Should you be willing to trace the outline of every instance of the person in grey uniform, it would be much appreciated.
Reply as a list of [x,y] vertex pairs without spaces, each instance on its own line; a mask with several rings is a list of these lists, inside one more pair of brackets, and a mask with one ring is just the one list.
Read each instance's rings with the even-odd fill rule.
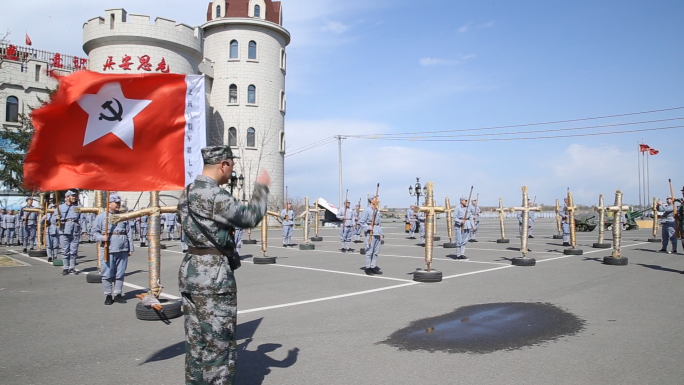
[[59,205],[55,211],[57,221],[61,223],[60,233],[59,237],[63,263],[63,268],[62,275],[75,274],[79,274],[75,269],[78,252],[80,233],[81,235],[80,222],[81,215],[77,210],[78,206],[76,204],[77,199],[76,194],[70,190],[65,195],[65,203]]
[[472,217],[473,223],[473,227],[470,232],[469,238],[469,242],[478,242],[476,238],[480,222],[481,210],[477,204],[477,200],[472,200],[470,210]]
[[[666,204],[663,204],[661,200],[658,200],[657,205],[657,210],[664,213],[661,218],[662,234],[662,247],[660,252],[673,253],[677,253],[677,248],[676,225],[674,215],[675,206],[674,204],[673,197],[668,197],[666,200]],[[672,243],[672,251],[667,250],[668,243]]]
[[472,213],[467,206],[467,198],[461,196],[460,201],[460,205],[455,209],[453,214],[454,222],[454,229],[456,241],[456,259],[461,260],[469,260],[465,255],[465,247],[468,242],[471,230],[474,226]]
[[238,228],[236,226],[235,231],[234,239],[235,245],[235,249],[238,254],[240,254],[242,244],[243,230],[244,229]]
[[416,224],[417,222],[416,215],[416,211],[415,213],[416,207],[413,205],[411,205],[406,214],[407,220],[409,224],[409,235],[408,239],[415,239]]
[[[425,244],[425,225],[426,213],[424,212],[420,212],[420,211],[416,213],[416,220],[418,224],[420,237],[421,241],[421,245],[424,246]],[[425,206],[425,203],[423,203],[423,206]]]
[[[129,221],[122,221],[115,224],[111,223],[111,215],[118,213],[121,206],[121,200],[118,194],[112,193],[109,197],[108,209],[109,213],[109,219],[106,212],[101,213],[97,216],[93,225],[92,232],[95,239],[99,244],[101,249],[100,258],[102,282],[105,296],[105,305],[110,305],[114,302],[123,304],[127,302],[122,296],[122,291],[128,260],[134,250],[134,244],[132,227]],[[108,255],[107,261],[104,259],[105,249],[107,247]],[[104,245],[105,241],[109,244]]]
[[141,217],[140,218],[140,222],[139,226],[140,230],[140,247],[146,247],[148,228],[148,216],[143,216]]
[[14,210],[9,210],[9,213],[5,214],[3,220],[4,225],[5,229],[6,243],[4,243],[8,246],[13,246],[14,239],[15,237],[16,215]]
[[[377,259],[380,249],[383,235],[382,230],[382,217],[377,207],[378,201],[376,196],[368,197],[368,207],[359,215],[359,225],[363,227],[363,233],[366,239],[365,250],[365,265],[364,269],[367,275],[382,274],[382,272],[379,266],[377,266]],[[373,224],[373,233],[370,241],[368,240],[370,233],[371,224]]]
[[[677,220],[679,228],[678,228],[681,241],[683,250],[684,248],[684,198],[679,198],[675,201],[680,204],[679,205],[677,209]],[[684,197],[684,186],[681,191],[683,196]]]
[[[47,227],[46,247],[48,256],[48,262],[52,262],[58,258],[59,244],[59,234],[56,217],[55,213],[45,213],[42,220],[43,220]],[[50,209],[54,209],[54,204],[50,204],[48,208]]]
[[[536,216],[536,212],[532,211],[529,211],[528,230],[528,238],[534,238],[532,234],[532,231],[534,223]],[[522,237],[523,227],[523,218],[522,211],[517,211],[517,218],[519,222],[519,233]],[[528,206],[532,208],[532,204],[528,198]]]
[[361,240],[362,230],[362,226],[359,225],[359,217],[362,210],[361,209],[361,205],[357,204],[355,208],[356,220],[355,219],[353,242],[355,243],[359,243],[364,242]]
[[166,213],[164,216],[166,229],[167,233],[167,240],[171,241],[176,239],[175,238],[175,232],[177,221],[176,214],[174,213]]
[[19,211],[15,211],[15,229],[17,237],[17,241],[16,245],[21,247],[23,240],[23,226],[22,217]]
[[[180,235],[180,241],[182,249],[182,252],[185,253],[188,251],[187,238],[184,231],[181,226]],[[241,236],[240,239],[240,244],[242,243],[241,240]]]
[[561,222],[563,241],[563,245],[561,246],[567,247],[571,247],[570,240],[570,226],[569,217],[567,209],[568,200],[564,197],[564,203],[559,212],[561,218]]
[[340,228],[341,252],[353,251],[349,244],[351,243],[352,239],[353,228],[356,223],[356,215],[354,211],[350,207],[350,202],[346,200],[345,206],[337,215],[337,219],[341,220]]
[[290,202],[286,204],[286,209],[281,210],[280,217],[281,215],[283,230],[283,247],[292,246],[291,240],[294,224],[294,217],[295,213],[291,208]]
[[135,242],[137,235],[138,237],[138,218],[135,218],[128,221],[130,222],[129,224],[131,227],[133,234],[133,239]]
[[5,208],[1,208],[3,209],[0,209],[0,245],[3,245],[5,242],[5,236],[6,230],[5,217],[7,214],[7,212]]
[[80,234],[79,241],[83,242],[88,240],[88,234],[89,222],[88,224],[89,219],[87,214],[82,214],[80,217],[79,223],[81,232]]

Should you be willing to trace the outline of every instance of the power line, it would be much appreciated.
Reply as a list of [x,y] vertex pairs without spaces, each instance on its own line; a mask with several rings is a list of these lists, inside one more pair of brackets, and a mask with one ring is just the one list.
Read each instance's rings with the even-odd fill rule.
[[326,145],[334,142],[337,140],[333,137],[329,137],[327,138],[317,142],[312,143],[306,146],[301,147],[287,154],[285,157],[288,157],[296,155],[301,153],[307,151]]

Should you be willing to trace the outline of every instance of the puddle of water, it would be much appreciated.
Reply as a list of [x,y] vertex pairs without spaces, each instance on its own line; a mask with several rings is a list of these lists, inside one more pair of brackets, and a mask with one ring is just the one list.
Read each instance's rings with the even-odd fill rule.
[[394,332],[387,340],[380,342],[404,350],[443,351],[453,353],[488,353],[499,350],[510,350],[538,344],[565,336],[575,335],[584,329],[585,321],[549,303],[493,303],[475,305],[459,308],[452,312],[440,316],[414,321],[407,327]]

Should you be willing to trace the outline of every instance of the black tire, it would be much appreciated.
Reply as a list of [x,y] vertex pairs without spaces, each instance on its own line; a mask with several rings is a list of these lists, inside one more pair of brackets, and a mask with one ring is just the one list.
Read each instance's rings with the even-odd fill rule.
[[275,264],[276,262],[276,257],[253,257],[253,259],[252,259],[254,264]]
[[300,244],[299,247],[300,250],[315,250],[315,245],[311,244]]
[[563,236],[561,235],[553,235],[552,239],[563,239]]
[[605,230],[612,231],[612,225],[606,225]]
[[434,236],[433,239],[433,241],[440,241],[441,239],[441,237],[439,236]]
[[432,270],[428,272],[423,269],[417,269],[413,274],[413,280],[417,282],[430,283],[441,282],[443,275],[441,271]]
[[311,237],[310,240],[314,242],[319,242],[323,241],[323,237]]
[[455,248],[457,247],[456,243],[444,243],[443,246],[445,248]]
[[54,267],[55,266],[63,266],[63,261],[61,259],[57,258],[55,259],[54,259],[52,263]]
[[510,243],[510,239],[498,239],[496,242],[500,244],[506,244]]
[[519,266],[535,266],[537,261],[533,258],[526,258],[518,257],[512,259],[512,265]]
[[365,248],[361,248],[360,250],[360,254],[363,255],[365,255],[366,251]]
[[632,229],[635,230],[639,230],[639,225],[637,224],[635,224]]
[[101,274],[97,273],[90,273],[86,274],[86,279],[87,283],[102,283],[102,278]]
[[135,311],[137,319],[147,321],[160,321],[173,319],[182,316],[182,302],[179,300],[175,300],[159,299],[163,309],[159,312],[152,308],[148,308],[140,302],[137,303]]
[[27,254],[31,257],[47,257],[47,251],[45,250],[29,250]]
[[612,247],[612,245],[608,243],[593,243],[592,247],[594,248],[605,249]]
[[607,265],[622,266],[627,265],[628,263],[628,258],[626,257],[615,258],[611,256],[609,256],[603,258],[603,263]]
[[257,244],[257,240],[254,240],[248,239],[246,240],[242,240],[243,245],[246,244]]
[[564,250],[564,254],[567,255],[582,255],[584,250],[578,249],[569,248]]
[[160,249],[167,249],[167,246],[164,244],[160,244]]
[[648,239],[648,242],[651,243],[660,243],[663,241],[660,239],[655,238],[652,238]]

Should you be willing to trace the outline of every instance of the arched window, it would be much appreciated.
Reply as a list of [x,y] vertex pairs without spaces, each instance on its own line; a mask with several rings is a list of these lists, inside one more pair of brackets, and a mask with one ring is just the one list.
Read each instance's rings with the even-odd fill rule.
[[221,18],[221,7],[219,4],[216,8],[216,16],[214,17],[218,18]]
[[236,85],[235,84],[231,84],[229,88],[229,103],[232,104],[237,104],[238,102],[238,90]]
[[230,129],[229,127],[228,144],[229,146],[236,147],[237,145],[237,131],[235,127],[231,127]]
[[280,64],[280,68],[284,70],[286,69],[286,54],[284,49],[281,49]]
[[250,41],[249,44],[248,55],[248,59],[255,60],[257,59],[257,43],[254,41]]
[[238,57],[238,44],[237,40],[232,40],[230,43],[230,49],[229,58],[233,59],[237,59]]
[[260,7],[259,5],[255,5],[254,8],[254,17],[260,18]]
[[256,136],[255,129],[251,127],[247,130],[247,141],[246,146],[249,147],[256,147]]
[[280,133],[280,152],[285,152],[285,134],[282,130]]
[[250,104],[256,104],[256,87],[253,85],[249,85],[248,90],[248,98],[247,103]]
[[285,111],[286,105],[286,97],[284,91],[281,91],[280,98],[280,109],[281,111]]
[[18,115],[18,99],[13,96],[9,96],[6,100],[6,122],[19,122]]

